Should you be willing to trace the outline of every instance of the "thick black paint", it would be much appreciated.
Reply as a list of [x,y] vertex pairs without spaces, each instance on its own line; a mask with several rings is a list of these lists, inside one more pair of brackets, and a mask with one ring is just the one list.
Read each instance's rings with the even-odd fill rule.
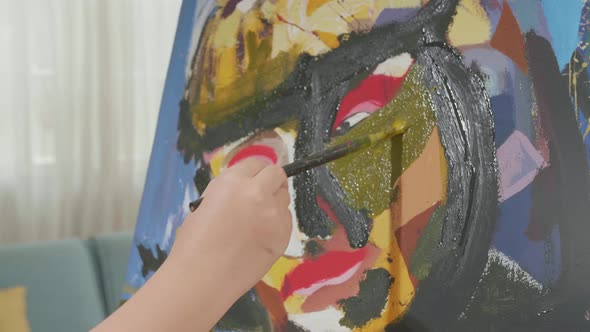
[[199,167],[196,171],[193,180],[196,188],[199,193],[202,194],[211,180],[211,171],[209,166],[202,166],[204,167]]
[[[430,274],[421,283],[409,311],[399,322],[399,326],[408,330],[425,331],[451,331],[477,285],[486,262],[496,217],[497,207],[496,161],[495,154],[493,122],[489,100],[483,84],[477,75],[465,67],[460,57],[444,48],[430,47],[419,51],[417,63],[425,69],[424,83],[431,94],[432,103],[437,117],[437,122],[448,165],[447,201],[440,242],[433,255]],[[389,329],[395,331],[398,325],[394,322]]]
[[387,270],[381,268],[367,271],[366,277],[359,285],[360,290],[357,296],[352,297],[339,301],[345,314],[339,323],[350,328],[361,327],[366,324],[369,320],[380,316],[389,296],[394,296],[388,292],[394,280]]

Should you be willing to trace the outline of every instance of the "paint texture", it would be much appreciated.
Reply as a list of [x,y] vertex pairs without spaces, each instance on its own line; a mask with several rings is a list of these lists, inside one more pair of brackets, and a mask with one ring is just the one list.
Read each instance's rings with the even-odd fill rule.
[[590,331],[590,309],[590,101],[590,1],[442,0],[307,0],[184,0],[129,266],[125,301],[148,280],[165,260],[188,206],[222,170],[248,157],[260,157],[282,166],[343,143],[389,130],[395,125],[404,132],[289,179],[293,231],[287,249],[261,281],[242,297],[215,326],[213,331]]
[[375,269],[367,272],[366,279],[360,283],[360,290],[357,296],[342,300],[341,304],[345,313],[344,317],[341,321],[342,325],[352,328],[364,326],[370,320],[380,316],[388,296],[388,291],[391,285],[394,281],[387,271],[383,269]]
[[[384,131],[395,121],[402,120],[410,125],[400,142],[394,139],[385,141],[375,145],[370,149],[360,151],[333,162],[329,166],[330,171],[338,180],[346,194],[346,201],[352,207],[360,210],[367,209],[372,217],[389,207],[393,193],[393,183],[398,179],[393,177],[397,172],[397,177],[420,155],[429,137],[435,121],[428,96],[419,79],[422,75],[420,68],[414,68],[409,73],[402,88],[394,99],[370,117],[357,125],[345,134],[334,138],[330,143],[335,145],[361,137],[366,134]],[[396,144],[401,144],[401,154],[391,156]],[[401,170],[393,172],[395,162],[401,163]]]

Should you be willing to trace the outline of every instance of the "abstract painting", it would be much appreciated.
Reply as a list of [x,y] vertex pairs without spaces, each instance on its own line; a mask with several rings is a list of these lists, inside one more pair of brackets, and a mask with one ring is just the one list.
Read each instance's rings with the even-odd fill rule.
[[133,295],[165,260],[175,237],[175,231],[189,211],[188,206],[221,170],[254,155],[282,165],[343,142],[385,130],[398,121],[407,125],[403,134],[289,179],[293,228],[287,251],[257,285],[238,300],[214,328],[218,331],[590,331],[590,72],[590,1],[564,0],[185,0],[182,7],[150,164],[130,258],[123,301]]

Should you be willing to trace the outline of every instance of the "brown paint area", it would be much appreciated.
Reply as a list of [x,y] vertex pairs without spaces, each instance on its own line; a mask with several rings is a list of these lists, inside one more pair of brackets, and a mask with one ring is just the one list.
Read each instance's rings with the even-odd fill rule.
[[446,165],[441,159],[442,148],[437,127],[432,130],[431,135],[422,153],[402,174],[397,184],[398,187],[397,194],[391,206],[393,229],[397,229],[405,225],[411,220],[420,214],[432,207],[439,202],[443,201],[446,194]]
[[288,318],[287,313],[284,307],[282,299],[280,295],[279,291],[274,288],[261,281],[256,284],[255,289],[257,293],[265,307],[268,311],[272,321],[274,327],[279,331],[285,330]]
[[517,21],[507,1],[504,1],[501,15],[494,35],[491,40],[490,45],[507,56],[514,61],[519,68],[526,74],[528,74],[528,63],[525,54],[525,46],[521,31]]

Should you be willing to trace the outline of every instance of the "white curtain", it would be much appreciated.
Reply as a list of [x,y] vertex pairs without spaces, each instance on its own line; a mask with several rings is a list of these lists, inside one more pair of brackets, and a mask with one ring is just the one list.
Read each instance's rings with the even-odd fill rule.
[[0,243],[24,242],[72,237],[85,237],[100,233],[133,229],[137,214],[154,135],[158,112],[180,7],[182,0],[0,0]]

